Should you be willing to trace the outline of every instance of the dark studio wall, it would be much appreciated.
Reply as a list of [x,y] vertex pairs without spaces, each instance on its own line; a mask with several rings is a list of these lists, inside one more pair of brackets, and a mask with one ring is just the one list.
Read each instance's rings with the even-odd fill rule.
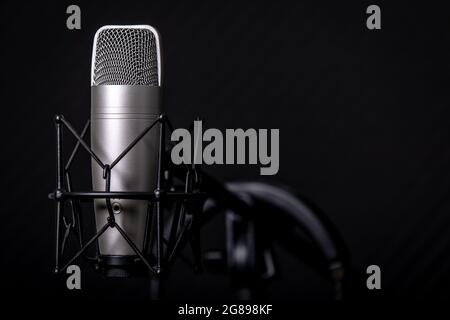
[[[55,186],[54,114],[62,113],[80,130],[90,113],[90,62],[94,32],[105,24],[149,24],[160,30],[163,46],[165,99],[163,107],[176,126],[188,126],[198,114],[205,119],[207,127],[226,128],[280,128],[280,169],[277,175],[265,179],[290,186],[319,206],[339,231],[350,253],[352,270],[364,274],[367,265],[378,264],[382,271],[382,290],[365,297],[446,297],[450,284],[450,159],[449,58],[450,14],[446,8],[428,2],[417,5],[409,2],[377,3],[382,9],[382,29],[373,31],[366,29],[366,8],[373,2],[311,1],[279,2],[207,1],[198,2],[134,1],[118,2],[77,2],[82,12],[82,30],[69,31],[66,27],[68,1],[57,3],[5,1],[1,5],[2,63],[1,188],[3,199],[0,203],[2,288],[13,298],[109,298],[146,299],[147,287],[145,280],[135,279],[129,281],[102,279],[83,263],[83,289],[76,293],[65,290],[64,279],[53,276],[54,207],[46,196]],[[308,267],[279,249],[282,277],[271,284],[270,297],[282,300],[329,298],[330,285]],[[179,261],[168,277],[165,292],[168,299],[222,299],[229,294],[227,276],[195,275]],[[213,166],[206,170],[220,181],[261,179],[257,166]],[[223,236],[222,221],[218,219],[203,235],[206,246],[219,244]],[[78,180],[89,186],[90,168],[76,166]],[[365,277],[360,277],[359,286],[365,287]]]

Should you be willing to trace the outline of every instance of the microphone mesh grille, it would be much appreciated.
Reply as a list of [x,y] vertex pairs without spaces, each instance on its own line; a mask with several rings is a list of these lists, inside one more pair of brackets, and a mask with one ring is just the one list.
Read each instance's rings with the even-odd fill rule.
[[93,85],[145,85],[158,86],[158,63],[157,50],[155,36],[151,30],[140,28],[112,28],[102,30],[98,35],[95,50],[95,61],[93,71]]

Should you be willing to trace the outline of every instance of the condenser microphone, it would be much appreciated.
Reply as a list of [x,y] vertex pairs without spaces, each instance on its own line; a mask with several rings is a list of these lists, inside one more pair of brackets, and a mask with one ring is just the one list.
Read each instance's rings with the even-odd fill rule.
[[[99,29],[95,35],[92,56],[91,83],[91,147],[105,165],[111,165],[130,143],[155,121],[161,113],[160,97],[161,77],[161,66],[160,43],[158,32],[152,27],[145,25],[134,25],[132,26],[105,26]],[[92,159],[92,183],[94,191],[115,191],[138,192],[153,192],[157,186],[157,172],[159,141],[158,130],[151,130],[110,170],[110,184],[106,187],[105,171]],[[109,204],[106,199],[96,199],[94,203],[97,231],[103,226],[109,217],[108,204],[112,210],[115,220],[142,252],[144,247],[148,202],[144,200],[111,199]],[[110,228],[99,238],[98,247],[100,256],[104,264],[111,266],[111,270],[123,270],[122,267],[136,260],[136,254],[116,228]]]

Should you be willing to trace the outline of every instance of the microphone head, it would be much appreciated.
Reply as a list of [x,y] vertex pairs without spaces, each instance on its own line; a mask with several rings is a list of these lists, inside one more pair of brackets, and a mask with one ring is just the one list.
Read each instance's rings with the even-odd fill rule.
[[137,25],[135,26],[105,26],[99,29],[95,34],[93,51],[92,56],[91,81],[91,86],[106,85],[136,85],[161,86],[161,77],[160,44],[158,32],[152,27],[147,25]]

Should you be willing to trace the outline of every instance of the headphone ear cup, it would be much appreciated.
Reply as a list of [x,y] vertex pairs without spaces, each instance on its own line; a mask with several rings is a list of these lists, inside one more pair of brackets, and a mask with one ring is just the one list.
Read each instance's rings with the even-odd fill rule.
[[233,182],[226,184],[226,188],[237,196],[246,198],[254,208],[259,232],[263,230],[266,241],[279,241],[292,252],[314,266],[334,281],[336,289],[336,298],[341,299],[341,291],[344,268],[345,247],[335,228],[322,212],[311,203],[296,195],[293,191],[286,187],[262,182]]

